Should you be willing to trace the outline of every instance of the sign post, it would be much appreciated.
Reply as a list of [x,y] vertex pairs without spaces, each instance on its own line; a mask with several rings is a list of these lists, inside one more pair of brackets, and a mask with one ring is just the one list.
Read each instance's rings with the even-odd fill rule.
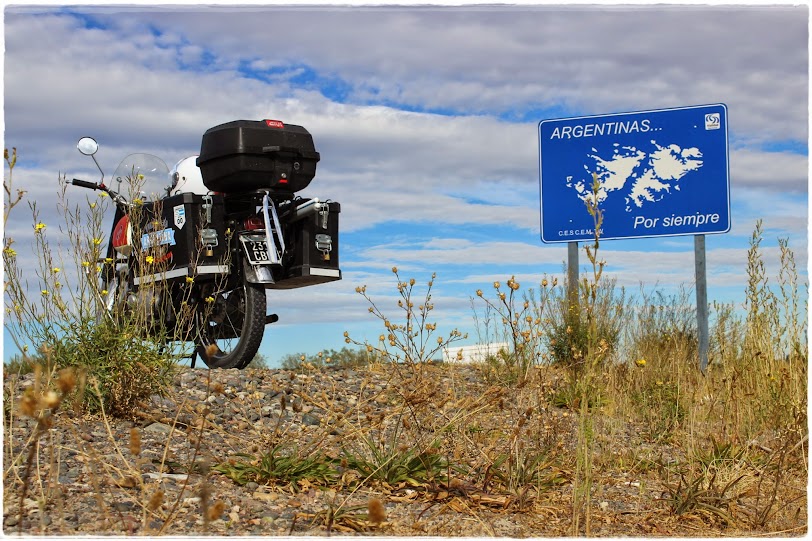
[[696,235],[694,238],[695,262],[695,273],[697,312],[698,334],[698,349],[700,369],[704,375],[707,368],[708,362],[709,339],[706,264],[705,239],[704,235]]
[[[568,294],[568,309],[579,306],[579,265],[578,242],[568,242],[568,264],[567,262],[568,276],[567,288]],[[573,308],[577,313],[578,308]]]
[[[590,241],[596,237],[592,216],[586,210],[585,202],[596,199],[603,212],[604,220],[598,235],[601,240],[688,235],[695,235],[697,310],[700,339],[700,365],[704,372],[707,365],[707,297],[705,271],[704,234],[727,233],[731,228],[730,217],[727,108],[723,103],[698,106],[548,120],[539,123],[539,160],[541,211],[541,240],[546,243],[568,242],[571,249],[579,241]],[[600,187],[597,194],[593,194],[593,174],[597,175]]]

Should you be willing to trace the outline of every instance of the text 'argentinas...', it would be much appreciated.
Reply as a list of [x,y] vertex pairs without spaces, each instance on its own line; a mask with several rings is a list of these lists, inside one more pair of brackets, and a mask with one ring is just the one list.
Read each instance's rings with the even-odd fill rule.
[[614,121],[592,124],[556,126],[549,139],[567,139],[598,136],[609,135],[615,135],[631,133],[644,133],[652,130],[649,118],[638,121]]

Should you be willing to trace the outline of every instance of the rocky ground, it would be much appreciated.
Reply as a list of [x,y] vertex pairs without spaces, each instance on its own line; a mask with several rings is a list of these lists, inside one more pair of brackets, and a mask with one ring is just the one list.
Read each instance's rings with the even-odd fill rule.
[[[428,367],[420,380],[385,367],[302,371],[266,370],[184,370],[166,397],[155,397],[127,421],[61,411],[52,427],[40,437],[27,481],[24,473],[36,422],[13,414],[5,418],[3,527],[6,534],[63,535],[121,534],[154,535],[321,535],[358,534],[385,536],[568,536],[573,534],[572,491],[577,418],[574,412],[552,406],[549,399],[564,378],[547,370],[519,390],[488,383],[474,367]],[[726,536],[752,533],[709,512],[672,513],[659,467],[685,456],[678,441],[662,447],[644,442],[634,424],[615,419],[597,422],[595,473],[589,515],[589,534],[600,536]],[[429,441],[452,464],[465,464],[465,471],[449,469],[447,477],[419,486],[363,480],[340,460],[344,451],[367,456],[372,448],[391,451],[427,446]],[[298,460],[322,456],[335,458],[340,477],[328,484],[304,481],[294,485],[263,480],[240,483],[211,468],[218,465],[258,464],[258,457],[278,446]],[[529,465],[530,449],[544,449],[542,473],[523,485],[515,481],[518,469]],[[783,535],[800,535],[806,532],[806,497],[797,503],[796,520]],[[32,378],[5,378],[5,397],[19,397]],[[516,463],[497,470],[493,462],[500,456]],[[582,516],[578,532],[588,533]]]

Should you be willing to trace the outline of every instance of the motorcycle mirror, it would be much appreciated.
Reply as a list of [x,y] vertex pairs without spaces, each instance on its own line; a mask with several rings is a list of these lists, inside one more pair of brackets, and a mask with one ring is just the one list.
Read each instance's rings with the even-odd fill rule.
[[100,184],[104,186],[104,174],[98,162],[95,157],[95,153],[99,150],[99,145],[96,140],[91,137],[82,137],[77,144],[77,148],[81,154],[90,156],[93,160],[102,175]]
[[91,137],[83,137],[78,141],[77,148],[83,155],[93,156],[98,150],[99,146],[96,140]]

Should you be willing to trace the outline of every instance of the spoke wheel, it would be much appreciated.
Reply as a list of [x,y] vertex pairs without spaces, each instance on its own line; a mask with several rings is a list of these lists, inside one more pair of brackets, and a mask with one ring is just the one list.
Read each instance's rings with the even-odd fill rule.
[[264,333],[266,305],[265,290],[261,285],[247,283],[241,287],[218,294],[213,311],[209,310],[199,313],[199,339],[197,353],[209,368],[244,368],[252,361],[258,350]]

